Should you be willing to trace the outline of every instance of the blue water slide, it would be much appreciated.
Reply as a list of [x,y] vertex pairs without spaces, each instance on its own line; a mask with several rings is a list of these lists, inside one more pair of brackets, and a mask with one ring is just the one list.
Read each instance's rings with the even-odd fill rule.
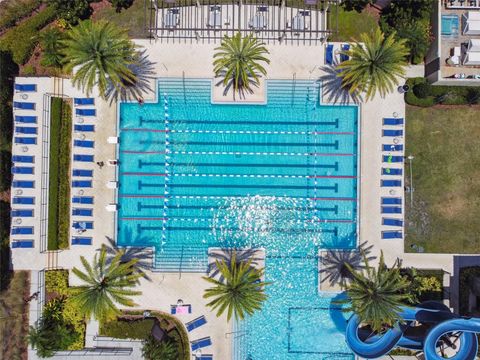
[[380,336],[376,335],[366,338],[361,337],[363,331],[359,329],[360,321],[359,317],[354,314],[348,321],[346,332],[346,341],[351,350],[358,356],[368,359],[374,359],[384,355],[394,348],[403,336],[403,332],[401,325],[397,325]]
[[426,360],[445,360],[442,356],[436,352],[437,348],[437,342],[446,334],[456,332],[462,332],[459,346],[455,355],[450,357],[449,360],[475,360],[478,348],[478,342],[476,333],[480,333],[480,319],[452,319],[440,323],[430,330],[424,342],[424,352]]

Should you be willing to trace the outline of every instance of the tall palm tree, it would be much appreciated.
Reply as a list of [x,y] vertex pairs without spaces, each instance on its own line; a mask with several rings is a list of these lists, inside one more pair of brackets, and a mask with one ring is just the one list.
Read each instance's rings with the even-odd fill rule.
[[129,66],[137,61],[137,57],[133,43],[129,40],[126,31],[109,22],[103,21],[94,22],[87,20],[79,23],[79,25],[70,29],[67,33],[67,39],[63,41],[64,46],[65,68],[68,72],[75,68],[73,83],[83,89],[87,94],[91,92],[94,86],[98,85],[101,96],[105,97],[108,86],[111,84],[119,90],[129,84],[136,82],[136,77]]
[[80,310],[88,319],[93,315],[95,319],[107,319],[119,314],[117,304],[130,307],[136,305],[130,298],[131,296],[140,295],[140,291],[131,290],[136,286],[138,280],[142,275],[135,271],[131,272],[137,261],[133,259],[125,263],[121,262],[121,253],[117,254],[108,264],[107,259],[107,252],[105,248],[102,248],[99,254],[95,254],[92,264],[89,264],[86,259],[82,256],[81,261],[84,268],[84,272],[74,267],[72,272],[81,280],[86,284],[72,288],[73,295],[71,300],[78,304]]
[[179,359],[178,350],[178,345],[171,339],[166,339],[159,342],[154,336],[150,335],[143,341],[142,352],[142,356],[147,360],[155,360],[159,359],[164,360],[175,360]]
[[45,66],[51,66],[57,68],[62,67],[63,60],[63,56],[61,52],[62,44],[61,42],[64,38],[64,34],[56,27],[51,27],[41,32],[39,36],[40,40],[40,44],[42,48],[43,52],[41,63]]
[[341,52],[349,57],[349,60],[343,62],[336,67],[340,70],[339,75],[342,79],[342,87],[346,88],[352,93],[366,92],[366,100],[373,98],[378,91],[383,98],[387,93],[391,92],[398,83],[398,77],[404,77],[405,73],[406,58],[409,52],[405,44],[406,40],[402,39],[395,39],[395,32],[385,38],[384,34],[378,29],[370,34],[364,33],[360,35],[360,41],[355,43],[350,50]]
[[238,92],[242,96],[244,91],[253,92],[251,85],[258,86],[261,74],[266,75],[266,71],[261,63],[269,64],[270,60],[264,56],[269,53],[264,44],[251,34],[242,38],[241,33],[238,33],[232,37],[225,36],[220,46],[215,49],[214,60],[214,72],[216,77],[223,77],[223,84],[226,88],[225,93],[233,86],[234,92]]
[[265,286],[270,283],[260,281],[264,273],[264,269],[257,269],[251,266],[253,260],[238,262],[234,253],[230,261],[221,260],[223,261],[216,260],[216,268],[218,269],[223,280],[219,280],[209,277],[204,277],[205,280],[214,285],[212,288],[206,289],[205,293],[203,297],[207,299],[214,298],[206,305],[217,311],[217,316],[220,316],[227,310],[227,322],[234,315],[236,319],[242,319],[247,315],[252,315],[256,310],[260,310],[264,301],[266,301]]
[[401,306],[410,300],[410,296],[407,290],[411,283],[404,277],[400,273],[401,261],[397,260],[391,269],[385,265],[384,258],[382,251],[377,269],[371,267],[365,258],[365,270],[355,270],[349,266],[352,278],[351,282],[347,287],[347,299],[339,301],[339,303],[348,304],[346,311],[352,311],[359,317],[361,322],[369,325],[373,331],[380,331],[386,326],[390,327],[400,320],[399,314]]

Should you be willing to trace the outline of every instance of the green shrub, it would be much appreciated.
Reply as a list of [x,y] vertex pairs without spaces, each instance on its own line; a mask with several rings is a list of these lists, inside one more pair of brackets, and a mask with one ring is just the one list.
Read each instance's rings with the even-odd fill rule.
[[[10,54],[4,51],[0,51],[0,131],[0,148],[10,151],[10,146],[12,138],[13,122],[12,99],[13,101],[13,84],[15,76],[18,74],[18,66],[14,63]],[[10,177],[4,178],[0,173],[0,181],[1,185],[0,188],[5,189],[10,187]]]
[[44,10],[13,28],[8,30],[0,39],[0,50],[7,51],[11,53],[14,62],[20,65],[25,63],[30,57],[34,49],[38,42],[38,31],[41,29],[53,20],[56,16],[56,11],[54,7],[51,6],[44,9]]
[[7,1],[1,4],[0,5],[0,10],[1,14],[0,21],[0,30],[2,30],[12,26],[16,24],[16,22],[26,16],[30,15],[34,10],[40,6],[42,0],[16,0],[14,1]]
[[22,75],[25,76],[32,76],[36,75],[36,68],[31,64],[27,64],[29,65],[25,65],[22,69]]
[[68,270],[50,270],[45,272],[45,284],[47,293],[55,293],[61,296],[68,296],[68,288],[69,284],[68,281],[69,275]]
[[92,9],[90,6],[90,1],[86,0],[48,0],[48,3],[54,6],[57,10],[59,17],[65,20],[69,25],[75,25],[79,22],[77,21],[89,18],[92,13]]
[[178,351],[178,347],[174,340],[170,339],[166,339],[161,341],[156,340],[153,335],[149,335],[143,342],[142,351],[142,355],[144,359],[149,360],[156,360],[160,359],[165,360],[179,360]]
[[431,88],[432,86],[430,84],[426,83],[418,83],[420,84],[416,84],[413,88],[413,93],[419,98],[424,99],[431,95],[432,93]]
[[154,324],[154,319],[148,318],[150,319],[128,320],[117,320],[109,321],[101,323],[100,328],[100,334],[104,336],[112,337],[122,339],[145,339],[151,334],[151,330]]

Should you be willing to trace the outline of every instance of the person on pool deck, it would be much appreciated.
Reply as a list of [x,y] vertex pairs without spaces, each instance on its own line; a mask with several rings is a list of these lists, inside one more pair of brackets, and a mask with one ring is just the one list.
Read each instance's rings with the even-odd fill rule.
[[143,105],[144,103],[144,99],[141,97],[138,98],[138,103],[139,105]]
[[104,163],[102,160],[101,162],[97,162],[97,164],[101,169],[104,165]]

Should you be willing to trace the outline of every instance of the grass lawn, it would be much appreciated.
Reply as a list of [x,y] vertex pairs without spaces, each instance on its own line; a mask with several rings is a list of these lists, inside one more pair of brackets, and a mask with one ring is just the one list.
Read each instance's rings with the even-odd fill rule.
[[0,291],[0,359],[25,359],[28,344],[26,339],[28,330],[28,305],[22,299],[29,296],[30,288],[29,283],[30,277],[30,273],[26,271],[15,271],[12,276],[9,286],[4,290]]
[[[414,154],[413,169],[414,203],[412,208],[408,196],[406,203],[406,251],[411,251],[411,244],[422,246],[426,252],[451,253],[480,253],[480,243],[478,236],[480,229],[480,127],[478,123],[479,108],[466,106],[423,108],[407,106],[406,155]],[[405,169],[407,184],[410,176],[408,164]]]
[[[122,28],[127,29],[130,37],[133,38],[145,38],[147,35],[144,28],[145,24],[145,17],[144,0],[134,0],[133,4],[128,9],[124,9],[119,13],[116,12],[115,8],[108,6],[98,10],[92,18],[95,20],[105,20],[114,23]],[[147,8],[149,6],[147,1]]]
[[68,235],[69,235],[70,203],[70,155],[72,123],[71,114],[71,107],[67,102],[59,98],[52,98],[51,108],[50,135],[50,157],[49,180],[49,210],[48,233],[48,249],[53,250],[67,248],[69,244]]
[[[365,32],[369,32],[379,27],[378,26],[377,20],[371,13],[364,11],[361,13],[354,11],[346,11],[339,5],[338,12],[338,33],[333,33],[328,40],[334,42],[351,41],[354,39],[358,39],[359,34]],[[330,14],[330,25],[334,31],[335,30],[336,22],[335,18],[336,14],[336,9],[332,6]]]

